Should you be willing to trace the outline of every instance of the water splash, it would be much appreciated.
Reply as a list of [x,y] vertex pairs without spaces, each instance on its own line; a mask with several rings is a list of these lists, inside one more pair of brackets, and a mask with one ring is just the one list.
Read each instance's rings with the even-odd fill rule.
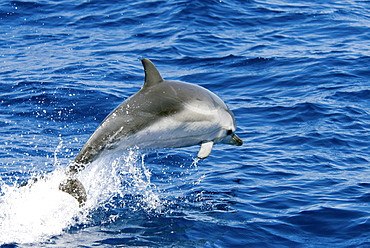
[[40,180],[31,187],[25,186],[26,187],[9,186],[2,183],[1,187],[4,195],[0,197],[0,228],[3,232],[0,232],[0,244],[5,243],[26,243],[41,242],[54,235],[60,234],[63,229],[67,228],[75,223],[75,217],[79,216],[81,212],[75,200],[64,193],[58,190],[59,181],[63,179],[64,175],[63,171],[55,171],[42,180]]
[[[128,194],[141,196],[134,210],[160,211],[162,204],[157,191],[150,181],[151,173],[145,166],[144,156],[135,151],[130,151],[118,157],[113,155],[102,158],[96,161],[79,174],[78,179],[82,182],[86,189],[88,197],[86,204],[83,208],[79,208],[76,200],[69,195],[58,190],[59,184],[65,177],[65,168],[59,167],[51,173],[44,175],[44,178],[38,181],[32,186],[20,187],[7,185],[1,180],[0,184],[2,194],[0,198],[0,238],[0,244],[19,243],[34,243],[45,242],[53,236],[61,234],[70,228],[77,225],[88,225],[91,220],[89,213],[100,208],[118,197],[122,199]],[[55,157],[55,165],[60,164],[59,160]],[[101,222],[112,221],[111,219],[101,220]],[[115,207],[111,203],[110,207]]]
[[[81,181],[85,187],[88,197],[85,207],[94,208],[112,200],[114,197],[125,198],[125,195],[140,195],[141,199],[138,208],[150,211],[154,210],[155,211],[161,209],[161,201],[155,186],[150,181],[151,175],[150,171],[145,166],[144,155],[139,154],[137,150],[131,150],[124,154],[119,156],[112,155],[99,159],[93,163],[81,173]],[[102,180],[95,180],[98,178]]]

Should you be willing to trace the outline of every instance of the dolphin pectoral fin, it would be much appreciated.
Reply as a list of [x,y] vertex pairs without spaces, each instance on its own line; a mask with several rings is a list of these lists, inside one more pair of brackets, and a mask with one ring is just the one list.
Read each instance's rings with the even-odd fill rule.
[[87,196],[86,191],[84,187],[80,181],[74,178],[68,178],[59,185],[59,190],[60,190],[69,194],[73,197],[78,201],[80,207],[83,207],[87,199]]
[[198,158],[203,159],[209,156],[210,152],[211,153],[214,142],[212,141],[209,142],[201,143],[201,146],[199,151],[197,155]]

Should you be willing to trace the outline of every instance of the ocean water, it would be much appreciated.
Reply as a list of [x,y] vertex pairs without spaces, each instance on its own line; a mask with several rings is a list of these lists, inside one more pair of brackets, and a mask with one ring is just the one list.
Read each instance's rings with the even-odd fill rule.
[[[0,247],[370,247],[370,2],[362,0],[335,1],[242,0],[174,0],[166,1],[40,0],[18,1],[2,0],[0,7]],[[197,162],[195,158],[199,148],[163,149],[147,152],[133,150],[100,158],[78,176],[87,189],[89,200],[81,210],[73,198],[57,190],[65,169],[105,116],[123,101],[140,89],[144,79],[140,58],[149,58],[154,62],[164,78],[185,81],[200,85],[219,95],[234,112],[238,126],[237,133],[244,141],[243,147],[216,145],[208,158]],[[17,186],[39,175],[46,177],[30,188]]]

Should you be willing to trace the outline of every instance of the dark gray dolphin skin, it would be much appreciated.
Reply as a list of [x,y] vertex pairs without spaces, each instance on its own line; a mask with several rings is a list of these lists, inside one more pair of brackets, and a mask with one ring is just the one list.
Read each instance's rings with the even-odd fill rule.
[[211,152],[214,143],[220,142],[240,146],[244,142],[234,133],[236,128],[234,115],[220,98],[205,88],[196,85],[178,81],[170,81],[164,80],[152,62],[147,59],[141,59],[145,72],[145,81],[143,87],[135,94],[126,100],[107,116],[86,143],[67,170],[67,179],[59,185],[59,189],[72,195],[83,206],[87,198],[83,184],[76,179],[76,174],[100,156],[121,150],[127,150],[131,148],[147,149],[158,148],[171,148],[201,145],[197,156],[202,159],[207,157]]

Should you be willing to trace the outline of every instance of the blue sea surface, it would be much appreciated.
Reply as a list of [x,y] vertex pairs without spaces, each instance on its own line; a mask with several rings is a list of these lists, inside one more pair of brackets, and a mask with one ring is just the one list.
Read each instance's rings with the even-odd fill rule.
[[[246,0],[141,0],[137,1],[101,0],[2,0],[0,7],[0,247],[370,247],[370,2],[363,0],[336,1]],[[100,123],[114,108],[141,88],[145,77],[140,58],[151,58],[165,79],[186,81],[205,87],[220,96],[234,113],[238,127],[236,133],[245,141],[242,147],[217,144],[208,158],[199,161],[195,159],[199,147],[145,151],[130,151],[101,158],[80,174],[80,179],[86,187],[89,199],[85,208],[79,209],[74,199],[57,189],[65,169]],[[40,175],[46,177],[32,187],[17,188],[20,184]]]

